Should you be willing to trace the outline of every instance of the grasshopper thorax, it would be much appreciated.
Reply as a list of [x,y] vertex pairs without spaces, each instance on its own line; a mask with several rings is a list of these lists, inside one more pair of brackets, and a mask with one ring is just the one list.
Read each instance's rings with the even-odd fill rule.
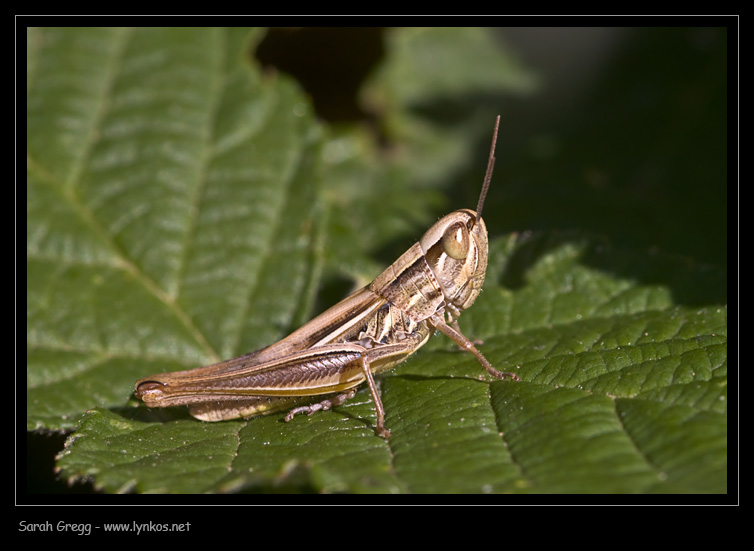
[[488,258],[488,241],[487,230],[481,214],[490,184],[495,160],[494,153],[500,118],[498,115],[496,122],[485,176],[476,211],[463,209],[448,214],[433,225],[422,238],[370,284],[368,289],[391,303],[413,322],[419,322],[429,319],[442,310],[445,315],[444,323],[452,323],[461,312],[473,304],[483,286]]
[[461,311],[472,305],[482,288],[484,281],[488,257],[488,241],[487,230],[483,220],[476,212],[470,209],[462,209],[446,215],[431,227],[420,240],[421,249],[427,262],[442,290],[446,302]]

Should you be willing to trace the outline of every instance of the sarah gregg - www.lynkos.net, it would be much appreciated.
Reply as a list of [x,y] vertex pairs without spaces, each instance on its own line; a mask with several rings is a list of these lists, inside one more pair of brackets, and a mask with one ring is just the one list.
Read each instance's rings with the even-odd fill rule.
[[91,523],[73,523],[62,521],[55,523],[49,521],[39,522],[30,522],[23,520],[18,524],[18,532],[54,532],[81,535],[90,535],[93,530],[104,532],[152,533],[157,532],[189,532],[191,522],[177,523],[157,523],[153,522],[141,523],[137,522],[123,523],[104,523],[95,525]]

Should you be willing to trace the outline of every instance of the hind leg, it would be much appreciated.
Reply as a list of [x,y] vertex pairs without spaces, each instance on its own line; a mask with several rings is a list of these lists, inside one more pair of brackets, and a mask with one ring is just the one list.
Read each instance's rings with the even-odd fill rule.
[[333,407],[339,406],[355,396],[356,390],[355,388],[345,393],[339,394],[333,397],[311,405],[297,407],[288,412],[285,418],[286,422],[291,421],[296,414],[301,413],[305,413],[309,415],[321,410],[326,411]]

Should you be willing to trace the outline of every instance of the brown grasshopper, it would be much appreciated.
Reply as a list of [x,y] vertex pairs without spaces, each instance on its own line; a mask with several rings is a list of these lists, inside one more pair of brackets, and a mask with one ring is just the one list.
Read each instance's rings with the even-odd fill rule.
[[497,371],[459,328],[457,320],[461,313],[473,304],[483,286],[488,260],[488,236],[481,212],[494,167],[494,154],[500,119],[498,115],[495,125],[486,174],[476,210],[462,209],[449,214],[438,221],[409,249],[371,283],[330,308],[287,337],[268,347],[237,358],[197,369],[152,375],[135,382],[135,394],[150,407],[163,407],[187,404],[192,415],[200,420],[215,421],[254,416],[282,410],[320,395],[336,394],[320,402],[291,408],[284,420],[289,421],[298,413],[312,413],[339,405],[355,395],[356,388],[366,380],[376,409],[378,434],[387,438],[391,433],[385,426],[383,405],[373,375],[396,366],[424,345],[436,329],[442,332],[463,349],[472,353],[487,372],[496,378],[520,380],[516,374]]

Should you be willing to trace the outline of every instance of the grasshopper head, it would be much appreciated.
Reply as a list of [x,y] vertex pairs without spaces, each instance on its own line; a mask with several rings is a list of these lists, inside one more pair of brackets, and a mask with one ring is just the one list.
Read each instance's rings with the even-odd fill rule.
[[431,227],[420,240],[421,248],[430,267],[442,289],[446,302],[461,311],[471,306],[479,294],[483,285],[488,261],[488,241],[487,230],[483,220],[476,212],[470,209],[462,209],[446,215]]
[[422,251],[444,294],[448,314],[453,321],[460,312],[472,305],[479,294],[484,282],[488,258],[488,235],[481,213],[490,184],[495,162],[495,149],[500,119],[498,114],[495,124],[487,168],[476,211],[469,209],[462,209],[449,214],[441,219],[426,232],[420,241]]

